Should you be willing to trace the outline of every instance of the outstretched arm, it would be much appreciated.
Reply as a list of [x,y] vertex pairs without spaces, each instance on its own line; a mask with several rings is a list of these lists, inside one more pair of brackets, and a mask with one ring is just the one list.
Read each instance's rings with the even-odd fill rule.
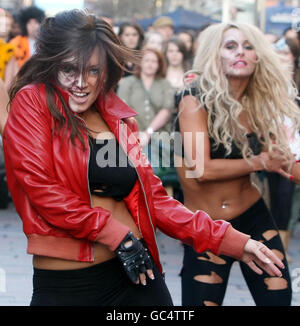
[[281,277],[282,275],[281,271],[276,267],[284,268],[284,264],[282,262],[271,250],[261,243],[255,240],[249,239],[245,246],[243,255],[240,260],[247,264],[252,270],[258,274],[262,274],[262,268],[266,272],[271,276]]
[[180,203],[168,196],[159,179],[152,174],[151,179],[152,192],[156,215],[156,224],[160,230],[171,237],[178,239],[187,244],[192,246],[197,252],[202,252],[206,250],[210,250],[217,255],[223,254],[245,262],[254,272],[261,274],[261,269],[265,270],[270,276],[276,276],[280,277],[282,274],[279,268],[284,268],[284,264],[281,261],[268,247],[261,243],[250,238],[250,236],[235,229],[228,222],[221,220],[212,220],[208,214],[200,210],[193,213]]
[[[145,155],[142,155],[142,162],[148,177],[148,181],[151,186],[151,197],[149,193],[146,200],[149,198],[149,206],[153,206],[155,214],[151,215],[151,219],[158,228],[167,235],[192,246],[198,252],[202,252],[206,250],[210,250],[217,255],[224,254],[243,261],[252,269],[257,273],[261,273],[261,268],[271,275],[281,276],[281,272],[276,266],[283,269],[284,265],[264,244],[251,239],[249,235],[240,232],[233,228],[231,224],[223,220],[212,220],[208,214],[203,211],[199,210],[194,213],[187,209],[184,205],[168,195],[159,178],[154,174],[149,162],[145,164],[144,160],[146,160]],[[133,120],[130,127],[133,132],[138,132],[138,128],[137,123]]]

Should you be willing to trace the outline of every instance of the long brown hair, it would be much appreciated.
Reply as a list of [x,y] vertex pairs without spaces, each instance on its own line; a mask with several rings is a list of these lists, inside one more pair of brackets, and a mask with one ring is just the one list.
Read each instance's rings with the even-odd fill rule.
[[[66,59],[74,58],[82,71],[87,71],[87,65],[93,51],[97,46],[99,50],[101,62],[99,64],[102,77],[99,82],[102,82],[100,96],[105,96],[110,91],[114,89],[122,76],[124,68],[126,62],[138,62],[138,56],[136,52],[122,46],[117,36],[112,29],[110,25],[103,20],[85,11],[75,9],[61,12],[53,17],[46,18],[41,26],[39,34],[36,43],[36,53],[23,65],[18,74],[15,82],[9,92],[11,102],[17,92],[26,85],[31,84],[44,84],[46,89],[46,97],[49,110],[53,117],[55,122],[56,130],[60,130],[63,128],[70,129],[70,138],[73,144],[77,136],[84,146],[82,134],[83,124],[81,120],[77,118],[65,102],[55,86],[58,82],[59,65]],[[60,98],[66,117],[60,112],[55,103],[55,94]]]

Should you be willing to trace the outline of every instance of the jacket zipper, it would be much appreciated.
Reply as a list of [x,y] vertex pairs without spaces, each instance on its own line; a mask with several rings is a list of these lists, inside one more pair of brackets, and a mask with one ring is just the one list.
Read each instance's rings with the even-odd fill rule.
[[142,235],[142,233],[140,225],[139,209],[139,205],[137,205],[137,216],[138,228],[141,235]]
[[[142,188],[145,202],[147,210],[148,216],[151,226],[154,237],[155,242],[159,255],[160,255],[159,251],[159,247],[157,243],[156,235],[152,221],[152,220],[149,207],[147,201],[146,195],[142,181],[138,171],[137,170],[137,169],[133,163],[127,155],[129,162],[130,160],[131,165],[135,167],[135,170],[137,174],[138,178]],[[139,212],[139,207],[137,208],[138,220],[138,227],[141,234],[142,236],[142,232],[140,227]],[[120,124],[124,124],[124,122],[120,120]],[[119,137],[120,139],[120,134]],[[124,148],[123,149],[124,151]]]
[[[88,146],[88,153],[87,168],[86,172],[87,182],[89,195],[90,201],[91,207],[92,205],[92,200],[91,195],[90,188],[88,180],[88,170],[90,158],[90,146]],[[87,128],[87,124],[86,123],[81,117],[77,116],[81,121],[82,119],[82,121]]]
[[[160,257],[159,247],[157,242],[156,235],[152,221],[152,220],[149,207],[148,205],[146,196],[144,187],[139,174],[136,168],[135,169],[138,176],[138,178],[140,182],[143,193],[146,206],[148,215],[152,229],[156,246],[158,251]],[[143,233],[140,230],[141,234]],[[139,218],[138,216],[138,220],[139,222]]]
[[[142,188],[145,202],[149,219],[154,237],[155,243],[159,254],[160,256],[159,247],[157,243],[156,235],[152,221],[152,220],[149,207],[148,205],[146,196],[143,184],[142,183],[140,176],[136,168],[135,166],[135,169]],[[91,206],[92,206],[92,202],[91,197],[90,188],[88,180],[88,167],[87,170],[87,179],[88,189],[90,201]],[[141,234],[142,235],[141,227],[140,226],[139,211],[139,207],[137,207],[138,227]],[[90,153],[90,149],[88,145],[88,150],[89,154],[88,157],[87,168],[89,165]],[[80,117],[77,118],[81,119],[86,126],[87,128],[87,126],[84,120]],[[94,246],[92,247],[93,251],[93,260],[94,258]],[[128,157],[128,159],[132,164],[133,167],[134,165]]]
[[[88,177],[89,168],[90,154],[90,147],[88,143],[88,154],[87,167],[86,174],[88,190],[90,202],[90,206],[92,207],[92,200],[91,195],[89,182]],[[94,247],[94,243],[92,246],[92,254],[93,262],[95,258]],[[82,121],[87,128],[87,124],[86,123],[81,117],[77,116],[81,121],[82,119]]]

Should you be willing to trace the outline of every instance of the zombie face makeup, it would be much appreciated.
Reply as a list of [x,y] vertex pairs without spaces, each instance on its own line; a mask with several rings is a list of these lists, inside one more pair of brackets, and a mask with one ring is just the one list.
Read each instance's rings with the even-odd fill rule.
[[100,92],[100,74],[101,74],[99,66],[99,51],[96,47],[88,62],[86,71],[81,71],[76,61],[74,57],[72,57],[68,60],[62,62],[59,70],[58,77],[59,86],[69,93],[69,105],[71,109],[75,112],[80,113],[84,112],[89,109],[96,100]]
[[236,28],[229,28],[224,34],[220,54],[222,63],[222,67],[225,74],[228,78],[249,78],[253,73],[256,66],[257,60],[257,56],[255,50],[248,40],[241,31]]

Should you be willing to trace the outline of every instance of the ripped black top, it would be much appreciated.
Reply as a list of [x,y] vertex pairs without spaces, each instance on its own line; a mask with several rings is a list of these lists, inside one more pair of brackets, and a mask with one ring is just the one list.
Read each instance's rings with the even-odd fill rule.
[[[214,139],[210,137],[210,154],[212,159],[222,158],[231,159],[239,159],[243,158],[242,154],[240,150],[234,142],[232,142],[231,151],[229,155],[226,154],[226,150],[224,144],[220,144],[216,148],[216,143]],[[253,132],[247,134],[247,138],[249,143],[249,146],[253,152],[254,155],[258,155],[262,152],[263,147],[256,134]],[[184,96],[191,95],[195,96],[200,93],[196,88],[192,88],[189,90],[185,90],[179,94],[175,95],[175,102],[176,108],[178,108],[180,101]],[[174,150],[177,155],[184,157],[184,149],[179,147],[182,142],[176,137],[180,136],[176,132],[175,138],[175,143]],[[176,116],[174,126],[175,131],[180,132],[179,120]]]
[[111,139],[95,139],[89,136],[90,152],[88,175],[89,186],[91,194],[103,197],[111,197],[118,201],[120,201],[130,193],[137,179],[137,174],[135,168],[130,163],[126,154],[119,145],[115,138]]

